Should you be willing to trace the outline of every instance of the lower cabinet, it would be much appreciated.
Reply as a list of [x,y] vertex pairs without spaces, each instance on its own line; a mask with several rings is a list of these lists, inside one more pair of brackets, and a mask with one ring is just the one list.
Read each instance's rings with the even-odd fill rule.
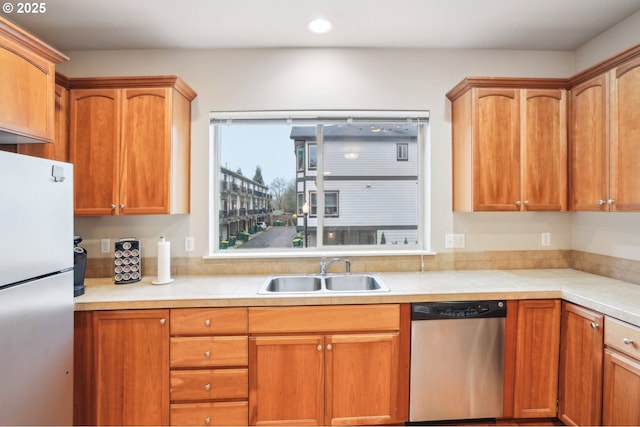
[[[560,339],[560,323],[561,307],[560,300],[520,300],[517,305],[517,316],[515,354],[506,356],[513,358],[507,365],[514,364],[513,385],[513,418],[555,418],[557,414],[557,408],[558,364]],[[509,416],[510,408],[505,408],[505,414]],[[516,305],[509,305],[508,309]]]
[[125,310],[113,311],[75,312],[74,369],[74,425],[169,425],[169,310]]
[[184,308],[171,310],[170,367],[170,423],[177,426],[248,425],[248,361],[247,308]]
[[565,424],[587,426],[602,425],[602,395],[603,375],[604,315],[563,300],[562,306],[560,363],[559,378],[558,418]]
[[403,345],[407,347],[404,351],[408,357],[408,340],[405,340],[400,325],[400,306],[396,304],[362,306],[302,307],[264,309],[249,309],[250,328],[249,353],[250,374],[249,421],[250,425],[334,425],[339,424],[364,425],[401,423],[407,420],[407,408],[408,370],[402,360]]
[[603,425],[640,425],[640,328],[633,326],[612,318],[606,317],[605,322],[604,382],[603,399]]

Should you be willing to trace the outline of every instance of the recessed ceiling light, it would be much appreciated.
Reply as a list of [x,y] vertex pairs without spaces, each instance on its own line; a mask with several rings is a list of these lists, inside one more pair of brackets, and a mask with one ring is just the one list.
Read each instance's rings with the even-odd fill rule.
[[329,32],[332,28],[332,24],[328,20],[321,18],[320,18],[312,20],[308,25],[309,30],[315,33],[325,33]]

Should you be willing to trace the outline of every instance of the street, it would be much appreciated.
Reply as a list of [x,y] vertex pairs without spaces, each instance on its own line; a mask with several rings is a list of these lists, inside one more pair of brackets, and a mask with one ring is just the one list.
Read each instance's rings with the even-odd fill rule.
[[235,249],[251,248],[280,248],[293,247],[292,241],[296,235],[296,226],[269,226],[267,229],[252,236],[249,241],[244,242],[241,244],[236,244]]

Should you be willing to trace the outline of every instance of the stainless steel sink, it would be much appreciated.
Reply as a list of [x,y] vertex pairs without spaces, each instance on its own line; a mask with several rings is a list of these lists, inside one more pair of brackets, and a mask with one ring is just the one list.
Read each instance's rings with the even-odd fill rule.
[[302,293],[323,294],[328,294],[342,292],[356,292],[360,293],[373,292],[387,292],[389,290],[377,276],[373,274],[315,274],[310,275],[279,275],[269,276],[257,294],[298,294]]
[[383,291],[387,290],[376,276],[368,274],[346,274],[344,275],[333,275],[325,277],[325,286],[328,291],[349,292],[372,291]]
[[317,276],[312,276],[301,275],[297,276],[270,276],[258,293],[293,293],[316,292],[321,291],[322,287],[322,279]]

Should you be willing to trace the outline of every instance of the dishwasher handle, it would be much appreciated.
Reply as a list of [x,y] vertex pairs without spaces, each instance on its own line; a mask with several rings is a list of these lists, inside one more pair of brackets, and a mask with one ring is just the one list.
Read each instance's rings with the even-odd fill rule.
[[412,303],[411,317],[411,321],[422,320],[467,319],[480,318],[505,317],[507,312],[505,300],[484,300],[481,301],[434,302],[416,303]]

